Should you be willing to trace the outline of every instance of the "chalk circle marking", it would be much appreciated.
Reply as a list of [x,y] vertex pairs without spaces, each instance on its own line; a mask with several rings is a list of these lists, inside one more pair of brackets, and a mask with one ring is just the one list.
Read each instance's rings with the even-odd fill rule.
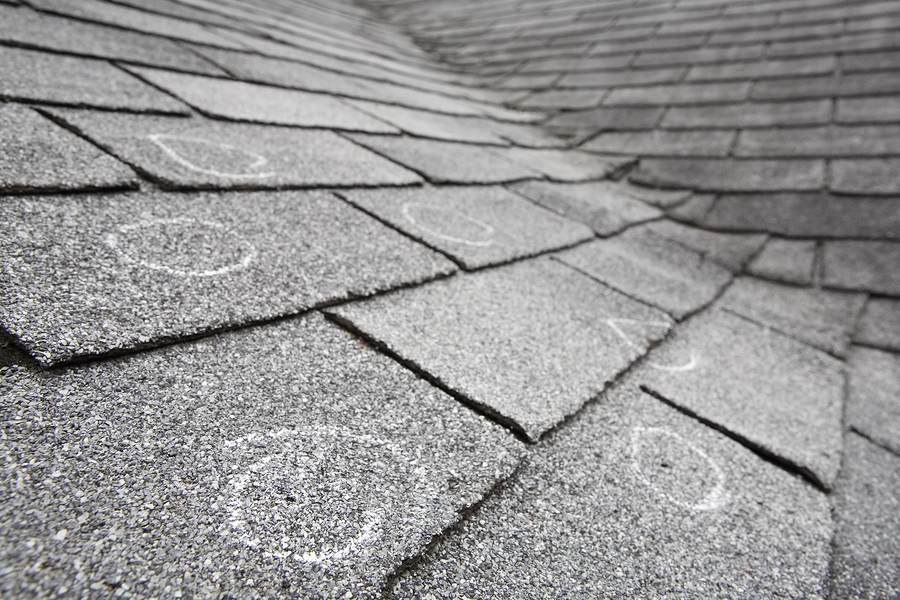
[[[617,335],[621,339],[628,345],[633,348],[639,350],[640,348],[630,336],[624,331],[620,325],[626,323],[637,324],[654,327],[661,327],[669,329],[672,324],[661,321],[645,321],[623,318],[608,318],[607,323]],[[700,364],[699,358],[692,349],[689,360],[684,365],[663,365],[650,361],[647,362],[648,366],[654,369],[670,372],[684,372],[696,369]]]
[[[638,479],[668,501],[680,507],[696,511],[710,511],[717,510],[725,506],[730,500],[729,494],[726,489],[726,476],[717,463],[702,449],[676,433],[665,428],[637,426],[632,430],[631,439],[631,463],[632,469]],[[644,472],[640,464],[641,448],[644,440],[652,439],[652,437],[667,437],[678,442],[706,461],[715,475],[715,483],[710,491],[698,502],[693,504],[674,497],[657,486]]]
[[[478,247],[486,247],[494,244],[495,240],[491,239],[495,233],[495,228],[490,225],[456,210],[431,206],[419,203],[407,203],[402,206],[401,211],[405,219],[416,227],[437,238],[454,243]],[[480,228],[484,233],[484,237],[489,239],[477,240],[452,236],[429,227],[421,222],[421,215],[417,218],[414,214],[417,210],[420,214],[426,210],[459,218]]]
[[[230,485],[235,494],[225,508],[229,514],[229,525],[239,534],[246,545],[255,546],[260,540],[251,538],[247,532],[247,517],[241,502],[241,494],[250,486],[253,475],[265,470],[270,463],[289,458],[294,446],[292,440],[314,439],[368,447],[383,447],[393,458],[396,464],[406,464],[411,466],[412,462],[402,449],[392,442],[372,435],[351,432],[345,429],[325,426],[318,427],[284,428],[264,434],[254,434],[224,443],[226,447],[266,446],[273,442],[286,442],[284,450],[267,455],[250,465],[239,474],[231,478]],[[320,564],[343,560],[349,556],[360,557],[366,555],[380,536],[379,529],[387,517],[383,509],[363,511],[363,519],[357,533],[339,547],[325,550],[299,552],[284,545],[290,546],[290,540],[286,537],[277,541],[281,544],[282,552],[274,551],[270,553],[280,559],[292,558],[301,563]],[[314,454],[317,468],[326,468],[332,456]]]
[[239,237],[235,236],[239,245],[243,247],[243,252],[240,260],[216,269],[200,270],[175,268],[168,265],[134,257],[121,248],[119,236],[143,229],[171,226],[202,227],[223,231],[227,228],[223,224],[210,221],[206,221],[185,217],[165,218],[147,220],[120,226],[117,233],[108,233],[103,240],[121,259],[128,263],[137,264],[149,269],[163,272],[180,277],[215,277],[246,268],[255,260],[257,253],[255,246]]
[[229,144],[214,142],[200,138],[167,134],[152,134],[145,136],[174,161],[187,169],[206,174],[224,178],[246,179],[274,177],[275,172],[265,172],[229,173],[199,166],[190,161],[177,152],[163,140],[172,140],[207,146],[244,154],[254,160],[247,168],[252,169],[258,169],[268,164],[268,159],[263,155]]

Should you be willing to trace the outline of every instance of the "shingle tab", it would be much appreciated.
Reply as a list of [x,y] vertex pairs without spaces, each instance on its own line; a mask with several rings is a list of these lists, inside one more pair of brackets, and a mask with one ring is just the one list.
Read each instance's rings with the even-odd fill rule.
[[580,223],[570,221],[535,205],[503,187],[462,187],[436,188],[432,187],[388,190],[358,190],[342,192],[341,195],[360,208],[384,220],[413,237],[448,254],[468,269],[501,263],[570,245],[592,238],[592,231]]
[[823,262],[823,281],[825,285],[841,289],[868,291],[887,295],[900,296],[900,270],[896,269],[900,261],[900,243],[883,241],[835,240],[824,243]]
[[679,320],[708,304],[732,278],[732,273],[714,261],[705,261],[702,255],[672,241],[650,229],[635,228],[609,239],[596,241],[555,255],[561,261],[602,282],[630,296],[662,309]]
[[734,131],[713,131],[653,130],[634,132],[608,132],[599,134],[581,146],[583,150],[602,152],[629,154],[636,154],[644,156],[697,156],[724,157],[728,155],[735,133]]
[[118,195],[44,198],[9,198],[0,204],[3,276],[1,324],[42,364],[54,364],[85,356],[133,349],[144,345],[301,312],[322,303],[362,296],[450,273],[456,269],[448,260],[392,231],[327,193],[276,193],[245,194]]
[[589,226],[598,234],[604,236],[611,235],[631,225],[661,217],[663,213],[658,209],[639,200],[626,188],[607,182],[601,182],[574,184],[560,184],[544,182],[523,182],[510,187],[527,198],[561,215],[584,223]]
[[885,298],[870,298],[860,319],[854,338],[855,342],[889,350],[900,351],[900,300]]
[[[553,260],[539,259],[502,268],[463,276],[368,301],[327,310],[341,319],[474,404],[535,440],[591,399],[669,329],[671,323],[666,314],[643,305]],[[620,336],[620,328],[634,323],[638,325],[634,338],[626,342]],[[443,342],[453,338],[452,346]]]
[[832,108],[830,100],[816,100],[812,101],[765,103],[760,102],[697,106],[676,106],[668,109],[661,123],[660,127],[685,128],[742,128],[825,124],[830,121]]
[[900,158],[885,158],[881,159],[837,159],[832,161],[831,168],[832,177],[829,188],[836,193],[867,195],[872,194],[880,194],[892,196],[900,195]]
[[23,106],[12,104],[0,104],[0,193],[8,193],[42,191],[57,191],[136,187],[137,181],[134,173],[124,165],[82,139]]
[[809,285],[813,284],[814,267],[816,259],[816,242],[809,240],[794,240],[778,238],[773,238],[767,242],[764,248],[754,259],[748,268],[749,272],[761,278],[800,285]]
[[486,148],[474,145],[406,137],[361,135],[350,135],[351,139],[368,148],[420,173],[433,183],[495,183],[534,178],[543,178],[541,174],[521,164],[508,160]]
[[628,176],[633,181],[653,186],[670,186],[708,191],[732,191],[749,192],[772,191],[807,191],[820,189],[824,181],[825,167],[824,161],[819,160],[711,159],[675,158],[654,159],[641,159],[637,169]]
[[523,467],[511,482],[489,498],[471,518],[449,534],[414,568],[402,575],[392,591],[395,598],[593,598],[712,597],[734,599],[760,596],[814,597],[823,595],[830,553],[831,522],[828,498],[718,433],[639,391],[631,378],[585,410],[581,419],[557,434]]
[[882,446],[900,454],[900,356],[878,350],[856,347],[850,354],[849,366],[850,380],[847,411],[847,422],[849,426]]
[[200,189],[309,187],[314,186],[400,185],[422,182],[419,176],[329,131],[233,123],[196,118],[191,119],[129,115],[114,115],[96,112],[56,110],[52,113],[165,187]]
[[731,313],[716,309],[693,319],[647,357],[654,367],[642,370],[639,382],[674,404],[708,422],[761,452],[795,468],[827,488],[833,485],[841,460],[844,374],[842,363],[825,353]]
[[[7,367],[0,376],[7,410],[22,414],[43,414],[64,425],[49,428],[27,418],[8,423],[0,445],[5,453],[35,458],[4,475],[4,519],[15,515],[16,526],[2,528],[4,556],[31,563],[67,556],[52,569],[5,569],[1,584],[10,594],[31,596],[65,588],[68,595],[90,596],[114,583],[135,595],[160,596],[231,594],[236,597],[265,588],[303,596],[374,595],[403,560],[415,555],[514,470],[523,446],[508,434],[316,315],[88,366],[39,373]],[[102,538],[102,559],[94,550]]]
[[186,114],[188,109],[184,104],[153,88],[102,60],[79,58],[16,48],[0,47],[0,99],[80,106],[87,106],[143,112],[177,113]]
[[210,116],[242,121],[310,127],[326,127],[342,130],[384,133],[398,133],[397,129],[357,110],[329,95],[284,89],[231,80],[199,76],[154,69],[132,67],[128,69],[176,96]]

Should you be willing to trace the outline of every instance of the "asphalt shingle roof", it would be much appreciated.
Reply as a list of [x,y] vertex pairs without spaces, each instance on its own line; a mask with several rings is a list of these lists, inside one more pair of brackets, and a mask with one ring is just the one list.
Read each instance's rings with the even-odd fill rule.
[[0,0],[0,490],[0,595],[6,597],[241,598],[897,598],[900,584],[900,4],[888,0]]

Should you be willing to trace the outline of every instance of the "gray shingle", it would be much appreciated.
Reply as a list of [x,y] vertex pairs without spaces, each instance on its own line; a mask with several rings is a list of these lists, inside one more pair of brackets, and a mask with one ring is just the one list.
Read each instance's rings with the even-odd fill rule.
[[829,123],[831,116],[831,100],[815,100],[813,101],[768,103],[750,102],[735,104],[712,105],[692,107],[671,107],[666,113],[661,123],[661,127],[685,128],[738,128],[767,127],[787,125],[808,125]]
[[846,417],[848,425],[875,442],[900,454],[900,359],[897,355],[872,349],[856,347],[851,353],[849,363],[850,382]]
[[888,77],[873,77],[868,74],[847,74],[836,77],[829,76],[823,77],[809,77],[793,79],[765,80],[759,82],[753,87],[752,99],[771,100],[786,100],[840,96],[863,96],[881,94],[893,94],[900,93],[900,78]]
[[574,90],[560,89],[556,89],[537,92],[516,104],[526,108],[549,108],[586,109],[596,107],[601,101],[606,92],[605,89]]
[[512,148],[493,148],[493,152],[509,160],[522,164],[527,167],[543,174],[550,180],[568,182],[576,182],[603,178],[619,168],[634,161],[631,157],[615,156],[602,156],[573,149],[560,150],[548,149]]
[[895,70],[900,69],[900,51],[892,51],[888,52],[870,52],[859,54],[847,54],[841,57],[841,69],[847,72],[889,70]]
[[736,280],[721,298],[720,305],[749,319],[774,329],[839,357],[845,355],[859,315],[865,303],[865,295],[783,285],[749,277],[743,277]]
[[628,176],[632,181],[649,185],[670,186],[708,191],[736,191],[745,192],[806,190],[819,190],[823,185],[825,169],[824,160],[755,160],[668,158],[664,159],[642,159],[637,169]]
[[556,85],[564,88],[577,87],[609,88],[623,86],[656,84],[661,83],[673,83],[680,80],[685,71],[683,67],[678,68],[607,71],[597,71],[582,73],[570,73],[563,76]]
[[7,43],[98,57],[114,59],[141,64],[158,66],[198,73],[224,75],[223,71],[168,39],[40,13],[27,9],[4,8],[0,5],[0,40]]
[[347,103],[356,108],[394,126],[408,134],[441,140],[502,145],[509,144],[493,130],[489,120],[480,118],[452,116],[402,107],[356,100],[348,100]]
[[900,570],[900,530],[896,516],[898,511],[897,500],[900,495],[900,458],[851,433],[847,437],[846,462],[836,490],[836,526],[831,588],[834,597],[847,598],[891,598],[900,594],[900,580],[896,577]]
[[[3,527],[4,557],[32,564],[53,560],[54,569],[9,569],[2,574],[3,588],[17,597],[64,589],[66,594],[85,598],[118,586],[131,595],[160,596],[242,595],[264,589],[303,596],[374,595],[403,560],[417,554],[439,533],[513,471],[523,447],[508,434],[316,315],[88,366],[42,373],[7,367],[0,378],[8,411],[51,416],[61,427],[44,427],[27,418],[6,424],[3,451],[32,458],[4,476],[4,519],[15,513],[15,527]],[[102,538],[103,559],[94,551]]]
[[832,161],[830,189],[835,192],[849,194],[881,194],[893,196],[900,195],[900,158],[884,158],[880,159],[839,159]]
[[24,106],[12,104],[0,104],[0,167],[0,193],[13,193],[27,191],[54,191],[136,187],[137,179],[134,173],[124,165],[77,136],[58,126]]
[[799,285],[811,285],[813,281],[813,273],[816,255],[816,242],[811,240],[796,240],[773,238],[768,241],[762,251],[755,258],[748,268],[749,272],[762,278]]
[[661,217],[663,212],[642,202],[629,193],[629,189],[609,182],[602,182],[575,184],[562,184],[543,182],[524,182],[510,187],[527,198],[561,215],[585,223],[600,235],[606,236],[611,235],[633,224]]
[[191,75],[160,70],[135,67],[129,67],[131,71],[180,98],[200,111],[211,116],[242,121],[312,127],[327,127],[335,129],[384,133],[398,133],[397,129],[357,110],[329,95],[278,88],[231,80]]
[[840,123],[851,123],[856,124],[886,122],[884,123],[900,123],[900,97],[892,96],[874,96],[876,97],[852,98],[842,98],[837,100],[835,120]]
[[353,204],[449,255],[466,268],[471,269],[504,262],[567,246],[593,237],[592,231],[582,224],[568,220],[537,206],[504,187],[480,187],[420,188],[397,190],[355,190],[340,193]]
[[859,322],[854,338],[855,342],[889,350],[900,351],[900,300],[885,298],[870,298]]
[[844,379],[842,363],[828,354],[728,312],[714,309],[693,319],[649,355],[647,360],[658,367],[642,369],[638,381],[676,405],[719,428],[761,452],[796,468],[828,489],[834,481],[840,464],[842,441],[841,427]]
[[[665,313],[646,307],[558,262],[547,259],[538,259],[494,270],[462,276],[364,302],[328,310],[471,402],[535,440],[591,399],[669,329],[671,323]],[[618,336],[615,322],[635,320],[646,325],[628,344]]]
[[0,47],[0,99],[29,101],[46,103],[119,109],[142,112],[187,113],[187,108],[184,104],[153,88],[102,60],[87,59],[8,47]]
[[693,131],[654,130],[650,131],[626,132],[605,132],[591,139],[581,146],[584,150],[602,152],[629,154],[635,154],[643,156],[698,156],[721,157],[727,156],[735,135],[735,131]]
[[687,74],[686,81],[710,81],[763,79],[796,76],[825,74],[833,72],[836,66],[836,59],[832,56],[824,56],[789,60],[771,60],[755,62],[740,62],[711,65],[693,66]]
[[652,129],[664,112],[662,107],[603,107],[589,111],[583,111],[563,112],[553,116],[542,125],[557,135],[572,138],[574,142],[579,143],[589,136],[599,131],[612,130]]
[[329,131],[233,123],[196,118],[191,119],[126,115],[81,111],[56,110],[52,112],[102,146],[167,188],[218,189],[278,188],[312,186],[397,185],[422,182],[419,176]]
[[832,528],[828,498],[723,436],[638,391],[631,379],[585,410],[581,418],[553,436],[503,488],[486,500],[476,513],[448,535],[419,564],[402,575],[392,591],[396,598],[458,599],[463,598],[545,598],[564,599],[682,597],[750,598],[823,596]]
[[794,194],[754,194],[722,196],[700,219],[705,225],[720,229],[765,231],[791,237],[828,237],[883,238],[900,239],[900,202],[895,198],[845,197],[818,193],[798,193]]
[[116,195],[44,198],[9,198],[0,204],[3,276],[0,299],[3,326],[42,364],[54,364],[85,356],[132,349],[148,344],[297,313],[326,302],[360,296],[428,279],[456,270],[452,263],[325,193],[269,193],[247,194]]
[[613,238],[596,241],[555,255],[558,259],[596,279],[630,296],[662,309],[680,320],[709,303],[732,278],[732,273],[714,261],[705,261],[702,255],[648,229],[635,228]]
[[508,160],[486,148],[475,145],[407,137],[360,135],[350,135],[351,139],[372,150],[386,156],[400,164],[416,171],[433,183],[494,183],[533,178],[542,178],[541,174],[520,164]]
[[706,259],[710,259],[724,266],[733,272],[739,272],[751,257],[756,253],[766,240],[766,236],[758,234],[729,234],[710,231],[693,227],[665,219],[646,224],[646,228],[669,240],[698,252]]
[[900,270],[896,269],[900,261],[900,242],[876,241],[843,240],[825,242],[823,260],[823,281],[825,285],[840,289],[859,290],[900,297]]
[[879,126],[845,126],[786,128],[744,131],[739,134],[734,152],[734,156],[747,157],[833,157],[856,156],[879,156],[900,154],[900,125],[881,125]]
[[622,88],[617,88],[611,91],[604,101],[604,106],[623,105],[650,105],[711,104],[742,101],[746,99],[750,90],[750,83],[742,82],[728,82],[726,83],[703,83]]

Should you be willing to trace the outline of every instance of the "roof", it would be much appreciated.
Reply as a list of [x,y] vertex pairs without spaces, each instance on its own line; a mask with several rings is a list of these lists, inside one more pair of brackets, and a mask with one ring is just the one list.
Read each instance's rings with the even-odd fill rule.
[[4,597],[417,598],[777,597],[890,598],[900,594],[900,43],[900,5],[881,0],[363,0],[0,0],[0,443],[4,458],[0,512],[0,590]]

